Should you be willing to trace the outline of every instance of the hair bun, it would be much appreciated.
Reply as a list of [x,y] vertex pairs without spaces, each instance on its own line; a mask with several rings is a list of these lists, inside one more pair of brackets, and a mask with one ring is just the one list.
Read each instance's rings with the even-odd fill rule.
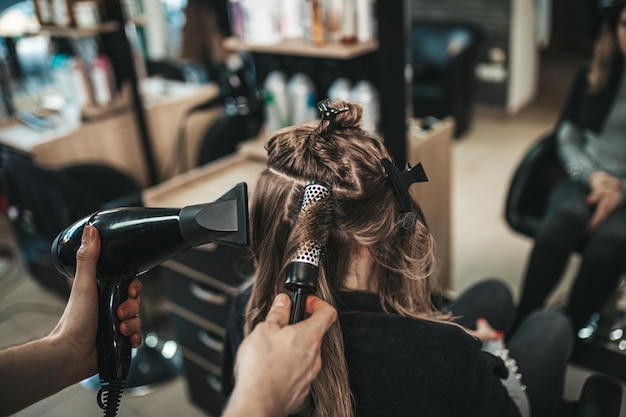
[[363,109],[361,105],[356,103],[337,100],[331,103],[332,107],[337,109],[344,108],[348,108],[348,111],[338,112],[331,121],[328,127],[329,129],[346,128],[362,128],[362,121]]

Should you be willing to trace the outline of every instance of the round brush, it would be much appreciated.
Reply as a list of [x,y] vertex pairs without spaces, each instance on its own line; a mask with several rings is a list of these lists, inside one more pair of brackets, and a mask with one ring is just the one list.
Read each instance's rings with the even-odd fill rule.
[[316,181],[309,181],[305,187],[302,205],[294,228],[302,228],[306,233],[306,237],[298,248],[288,268],[285,288],[292,292],[291,300],[292,304],[289,324],[301,321],[304,317],[306,301],[307,296],[316,292],[319,269],[319,262],[322,250],[328,239],[331,212],[330,205],[331,188],[327,185]]

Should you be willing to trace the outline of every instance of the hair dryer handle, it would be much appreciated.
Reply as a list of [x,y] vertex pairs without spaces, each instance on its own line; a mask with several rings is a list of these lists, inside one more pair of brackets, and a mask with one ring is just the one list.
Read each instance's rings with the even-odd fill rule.
[[120,331],[120,321],[117,315],[117,310],[120,304],[128,299],[128,289],[133,277],[120,276],[105,280],[106,285],[102,285],[99,280],[98,285],[99,311],[98,331],[96,340],[98,357],[98,367],[100,380],[109,382],[116,381],[125,381],[130,367],[131,357],[131,350],[130,337],[122,335]]

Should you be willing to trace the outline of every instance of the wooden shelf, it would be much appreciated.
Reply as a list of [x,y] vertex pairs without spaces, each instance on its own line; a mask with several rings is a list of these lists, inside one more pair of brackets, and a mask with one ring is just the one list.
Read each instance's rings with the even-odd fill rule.
[[41,26],[40,33],[46,33],[52,36],[75,38],[82,38],[86,37],[97,36],[104,33],[108,33],[116,31],[119,27],[118,22],[112,21],[108,22],[105,22],[97,26],[80,28],[81,27],[69,27],[47,26]]
[[243,50],[262,53],[320,58],[341,59],[350,59],[376,51],[378,48],[378,42],[374,41],[350,45],[346,45],[335,43],[327,43],[321,46],[316,46],[310,43],[300,40],[286,41],[275,44],[257,44],[244,42],[238,38],[234,37],[229,37],[224,42],[224,47],[229,50]]

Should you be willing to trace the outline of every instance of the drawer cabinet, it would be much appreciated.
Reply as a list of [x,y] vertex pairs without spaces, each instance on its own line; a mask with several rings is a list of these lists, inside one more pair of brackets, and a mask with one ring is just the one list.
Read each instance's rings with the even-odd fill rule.
[[221,394],[221,359],[224,346],[224,340],[233,298],[238,293],[238,288],[253,272],[251,257],[248,249],[219,245],[206,245],[200,248],[193,248],[178,255],[162,264],[161,270],[169,300],[167,304],[174,333],[183,353],[184,367],[190,400],[209,415],[216,417],[220,415],[224,401]]
[[203,410],[209,415],[213,417],[220,417],[223,403],[224,402],[221,392],[221,386],[220,377],[188,357],[185,356],[184,367],[185,373],[189,383],[188,391],[190,399],[194,404]]

